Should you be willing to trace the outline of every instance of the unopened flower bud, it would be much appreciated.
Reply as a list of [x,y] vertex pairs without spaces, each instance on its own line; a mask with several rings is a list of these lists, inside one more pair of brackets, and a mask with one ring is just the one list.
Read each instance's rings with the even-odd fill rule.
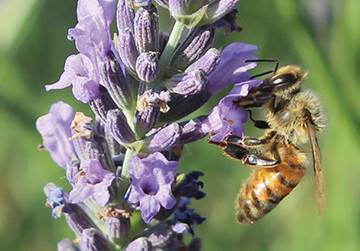
[[85,229],[82,234],[80,242],[80,249],[83,251],[106,251],[110,250],[110,245],[108,240],[97,230],[93,228],[88,228],[90,229]]
[[132,142],[136,139],[133,132],[129,126],[126,118],[122,111],[115,109],[117,110],[110,110],[107,115],[107,120],[108,126],[109,126],[113,136],[120,144],[127,144]]
[[120,108],[124,109],[130,105],[132,101],[131,98],[132,97],[131,93],[130,88],[126,80],[119,63],[115,57],[114,53],[110,51],[107,56],[107,60],[103,66],[101,73],[102,83],[108,91],[113,100],[117,105]]
[[200,28],[196,28],[188,37],[179,47],[176,51],[174,55],[171,63],[171,67],[177,70],[183,70],[191,64],[200,58],[208,49],[211,45],[214,39],[214,29],[210,27],[202,27]]
[[215,48],[211,48],[201,57],[195,62],[188,67],[184,72],[188,72],[196,70],[201,70],[205,75],[209,75],[215,68],[218,64],[220,60],[220,52],[219,50]]
[[65,218],[69,226],[77,236],[81,236],[82,233],[84,229],[95,227],[95,225],[88,215],[86,213],[79,205],[70,203],[63,209],[64,215],[65,213]]
[[99,120],[103,123],[105,124],[106,122],[106,115],[109,110],[117,108],[116,104],[113,101],[105,87],[101,86],[100,85],[99,97],[89,102],[90,107],[94,113],[97,120]]
[[236,5],[238,4],[239,0],[216,0],[211,2],[208,6],[206,10],[206,22],[204,23],[213,23],[223,17],[234,9],[236,9]]
[[182,95],[176,94],[175,93],[171,95],[171,100],[168,104],[170,108],[168,112],[164,114],[161,114],[160,119],[161,122],[166,122],[175,121],[182,118],[198,109],[199,108],[203,105],[210,99],[211,95],[209,92],[205,91],[201,91],[200,93],[193,95],[192,95],[186,97]]
[[145,140],[144,145],[142,151],[147,153],[164,151],[169,149],[174,145],[175,145],[181,134],[181,130],[180,126],[176,123],[172,123],[172,124],[160,129],[147,137]]
[[127,29],[119,31],[118,40],[118,52],[120,57],[122,61],[125,65],[131,72],[135,72],[135,70],[136,60],[139,54],[137,49],[132,31],[130,29]]
[[141,8],[135,13],[134,28],[135,40],[137,48],[140,53],[145,52],[151,51],[158,52],[159,50],[159,17],[155,7],[151,8]]
[[141,81],[148,83],[154,80],[157,76],[159,72],[159,62],[158,53],[156,52],[143,52],[145,53],[141,53],[136,62],[136,71],[138,76]]
[[169,90],[170,91],[184,96],[193,95],[198,93],[204,89],[207,82],[206,75],[200,70],[196,70],[186,73],[181,73],[174,76],[168,81],[167,81],[166,85]]
[[117,10],[117,24],[119,32],[121,32],[127,29],[128,29],[133,32],[134,26],[134,22],[135,12],[132,5],[132,0],[119,0]]
[[107,232],[110,238],[116,242],[123,240],[129,236],[130,230],[130,218],[128,217],[107,217],[105,221]]

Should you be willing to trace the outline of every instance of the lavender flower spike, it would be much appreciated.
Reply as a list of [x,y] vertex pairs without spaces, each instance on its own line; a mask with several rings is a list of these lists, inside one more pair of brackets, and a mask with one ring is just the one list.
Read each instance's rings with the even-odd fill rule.
[[129,171],[132,182],[128,192],[128,198],[129,202],[138,205],[140,208],[143,220],[147,223],[149,223],[159,211],[161,206],[167,209],[173,208],[176,202],[176,201],[171,192],[171,186],[174,182],[177,170],[177,162],[173,161],[168,161],[161,153],[156,152],[141,160],[138,156],[134,156],[130,162]]
[[72,107],[67,104],[63,102],[57,102],[50,107],[49,113],[37,119],[36,124],[37,129],[42,136],[44,149],[48,150],[53,160],[61,167],[66,168],[70,164],[72,160],[77,158],[76,155],[73,143],[69,140],[72,135],[71,128],[71,124],[75,116],[75,112]]
[[141,237],[131,242],[127,247],[125,251],[152,251],[151,244],[145,237]]

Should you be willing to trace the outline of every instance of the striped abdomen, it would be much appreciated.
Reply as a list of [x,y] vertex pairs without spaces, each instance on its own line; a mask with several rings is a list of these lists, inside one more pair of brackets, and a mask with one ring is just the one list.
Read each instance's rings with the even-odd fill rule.
[[246,224],[252,223],[261,218],[267,213],[271,211],[282,199],[290,193],[301,180],[305,173],[305,169],[302,164],[282,161],[280,164],[273,168],[260,168],[254,171],[254,172],[249,178],[239,193],[237,203],[237,219],[239,223]]

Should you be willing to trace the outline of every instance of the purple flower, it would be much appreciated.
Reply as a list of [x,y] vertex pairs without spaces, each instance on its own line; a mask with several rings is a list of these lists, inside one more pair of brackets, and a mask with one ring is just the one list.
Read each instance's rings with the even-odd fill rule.
[[62,89],[72,85],[72,90],[74,95],[76,99],[84,103],[86,103],[98,97],[99,95],[99,81],[98,77],[94,71],[94,66],[90,60],[87,56],[80,54],[72,55],[68,57],[65,63],[64,70],[63,74],[61,76],[59,81],[53,84],[47,85],[45,87],[47,91],[55,89]]
[[108,51],[112,49],[112,42],[110,32],[110,25],[115,13],[115,1],[111,0],[79,0],[77,9],[78,23],[75,28],[69,29],[68,35],[69,39],[74,40],[77,48],[80,54],[69,56],[65,63],[64,72],[61,76],[59,81],[53,84],[46,86],[46,90],[62,89],[72,85],[75,98],[81,102],[86,103],[98,97],[99,95],[100,73],[99,68],[106,63]]
[[177,162],[173,161],[168,161],[161,153],[156,152],[141,160],[138,156],[134,156],[131,160],[129,167],[129,172],[132,182],[128,192],[128,202],[139,205],[143,220],[147,223],[149,223],[159,211],[161,206],[167,209],[173,208],[176,202],[176,201],[172,194],[171,189],[172,183],[174,182],[177,169]]
[[262,83],[262,81],[256,80],[251,80],[246,82],[242,82],[235,85],[230,94],[224,97],[219,103],[212,111],[203,125],[202,130],[210,132],[210,140],[217,142],[224,140],[225,137],[229,135],[243,136],[244,125],[247,119],[247,112],[242,108],[234,103],[239,97],[246,96],[250,88],[254,87]]
[[112,44],[110,30],[110,25],[113,19],[115,12],[115,0],[78,0],[77,12],[78,24],[73,28],[69,30],[68,36],[71,40],[75,40],[76,47],[80,53],[89,57],[95,67],[99,66],[101,62],[105,62],[107,53],[112,48]]
[[219,63],[215,69],[211,73],[208,77],[209,83],[207,87],[208,91],[213,94],[224,89],[224,88],[230,84],[238,83],[242,81],[247,81],[250,76],[248,71],[256,67],[256,63],[246,63],[245,61],[249,59],[254,59],[256,58],[255,54],[257,50],[256,46],[250,44],[235,42],[225,47],[221,54]]
[[73,203],[77,203],[82,202],[89,198],[93,198],[95,202],[101,206],[103,206],[109,201],[110,197],[109,187],[110,187],[115,176],[112,172],[108,171],[103,168],[98,160],[89,160],[81,163],[81,169],[78,175],[78,180],[74,182],[76,183],[69,195],[69,200]]
[[67,104],[63,102],[57,102],[52,105],[49,111],[49,113],[39,118],[36,122],[36,126],[42,137],[43,141],[43,145],[46,150],[48,150],[53,160],[61,167],[65,168],[71,163],[73,159],[76,159],[76,156],[73,144],[70,140],[70,138],[72,135],[71,124],[75,116],[75,112],[72,107]]

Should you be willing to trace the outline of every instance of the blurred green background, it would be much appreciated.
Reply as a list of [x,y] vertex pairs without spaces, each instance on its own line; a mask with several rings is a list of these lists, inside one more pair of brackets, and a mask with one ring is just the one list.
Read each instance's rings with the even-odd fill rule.
[[[232,41],[244,41],[256,44],[260,47],[259,57],[278,58],[282,64],[297,63],[311,72],[305,86],[315,90],[322,97],[329,119],[328,129],[320,138],[324,168],[326,173],[327,207],[324,216],[319,216],[314,199],[312,174],[310,169],[303,182],[275,210],[262,220],[251,226],[237,225],[234,216],[234,203],[239,187],[250,172],[239,163],[224,157],[219,149],[203,141],[187,146],[181,164],[183,170],[199,169],[205,172],[205,190],[208,195],[203,201],[194,203],[200,212],[209,219],[196,229],[199,236],[203,238],[205,251],[234,250],[302,251],[307,250],[360,250],[360,165],[360,14],[360,2],[356,0],[288,0],[242,0],[239,7],[239,20],[244,32],[223,37],[222,30],[218,34],[216,45],[222,46]],[[71,96],[70,90],[45,93],[42,85],[56,81],[62,71],[65,58],[75,50],[73,44],[66,39],[67,29],[76,23],[76,1],[34,0],[0,0],[0,218],[0,250],[21,251],[29,250],[46,251],[56,249],[56,243],[66,236],[73,237],[63,219],[56,221],[51,218],[50,210],[44,206],[45,199],[41,188],[50,181],[64,186],[65,180],[63,171],[53,163],[47,153],[36,151],[40,138],[34,127],[35,119],[46,112],[53,101],[63,100],[91,114],[87,107],[76,102]],[[249,127],[248,134],[254,135],[258,134]],[[214,100],[200,112],[204,114]]]

